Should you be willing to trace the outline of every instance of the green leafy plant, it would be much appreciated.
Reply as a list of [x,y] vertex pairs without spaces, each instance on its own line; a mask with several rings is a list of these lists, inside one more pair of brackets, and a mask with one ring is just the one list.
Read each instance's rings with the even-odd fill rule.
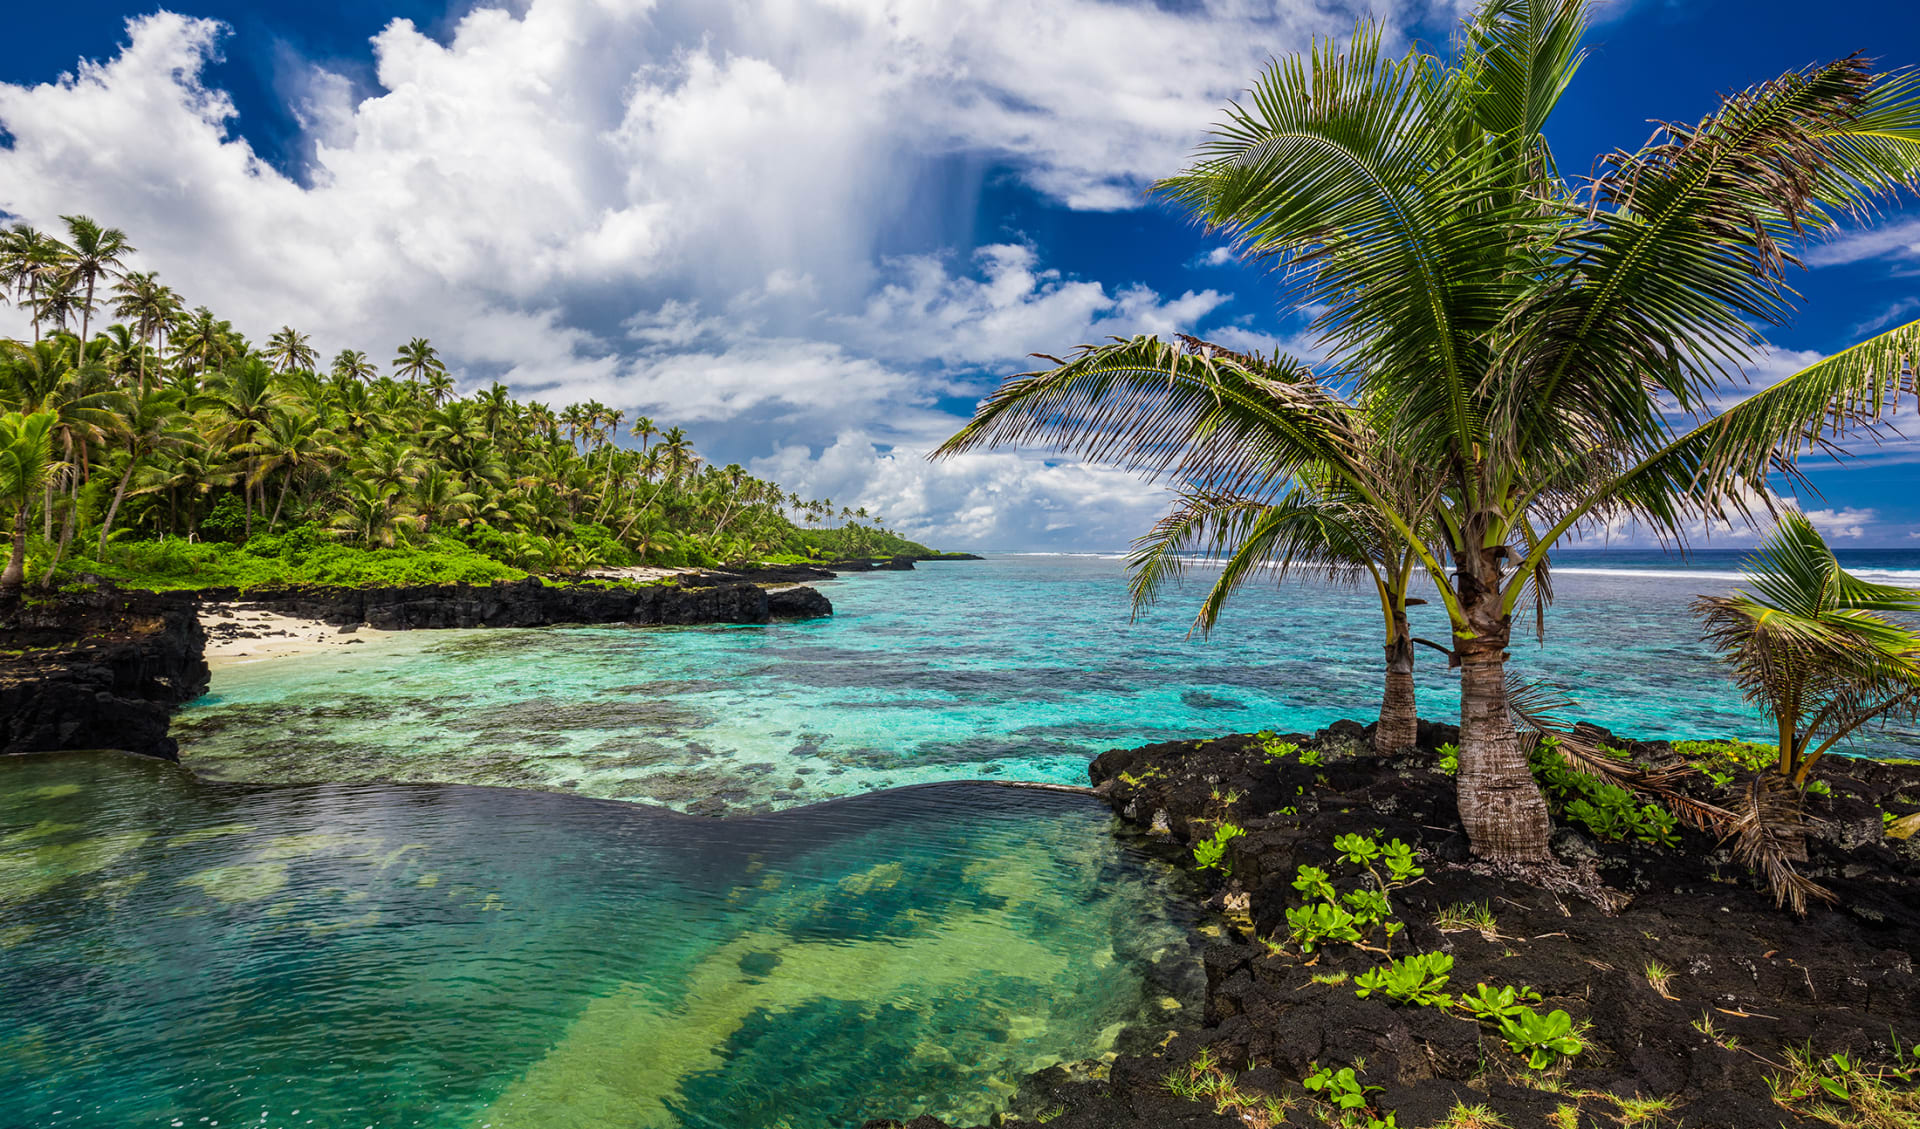
[[1606,842],[1632,839],[1658,846],[1678,846],[1677,819],[1659,804],[1643,803],[1628,789],[1571,769],[1555,749],[1555,743],[1551,738],[1541,740],[1530,758],[1532,769],[1561,814]]
[[1366,1093],[1380,1088],[1361,1085],[1353,1068],[1345,1067],[1336,1070],[1330,1067],[1321,1067],[1316,1063],[1310,1064],[1313,1068],[1303,1081],[1304,1088],[1340,1111],[1359,1110],[1367,1105]]
[[1496,989],[1480,982],[1473,993],[1463,993],[1459,1000],[1461,1005],[1472,1012],[1479,1020],[1497,1025],[1504,1020],[1519,1015],[1529,1002],[1539,1003],[1542,998],[1539,992],[1531,987],[1506,985]]
[[1361,974],[1354,980],[1357,998],[1365,998],[1378,991],[1402,1005],[1447,1007],[1452,1003],[1452,996],[1440,991],[1448,982],[1454,961],[1451,955],[1440,953],[1423,953],[1409,956]]
[[1216,827],[1212,836],[1195,844],[1193,851],[1196,867],[1201,870],[1214,869],[1227,869],[1223,861],[1227,843],[1246,834],[1244,829],[1229,822],[1223,822]]
[[1286,913],[1291,939],[1306,953],[1311,953],[1318,946],[1331,942],[1358,944],[1362,939],[1353,915],[1333,902],[1320,902],[1314,904],[1288,909]]
[[1436,751],[1438,755],[1436,763],[1436,769],[1445,775],[1454,776],[1458,774],[1459,764],[1458,760],[1459,748],[1456,743],[1449,742],[1440,745]]
[[1292,884],[1294,889],[1310,900],[1316,898],[1331,900],[1336,897],[1336,891],[1330,880],[1328,872],[1318,867],[1303,864],[1298,870]]
[[1265,763],[1274,764],[1282,761],[1298,753],[1300,748],[1296,743],[1282,739],[1270,731],[1263,731],[1256,735],[1260,741]]
[[1499,1029],[1510,1050],[1525,1057],[1529,1067],[1535,1070],[1545,1070],[1565,1058],[1575,1057],[1586,1049],[1584,1041],[1576,1031],[1571,1017],[1564,1011],[1557,1009],[1543,1015],[1531,1008],[1521,1008],[1516,1012],[1499,1019]]
[[1382,856],[1383,848],[1372,838],[1356,834],[1344,834],[1336,837],[1333,845],[1344,861],[1367,867]]

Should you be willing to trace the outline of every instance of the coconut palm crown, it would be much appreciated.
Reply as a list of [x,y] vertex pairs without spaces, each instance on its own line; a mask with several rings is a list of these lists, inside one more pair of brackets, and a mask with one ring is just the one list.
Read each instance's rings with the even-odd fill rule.
[[[1803,454],[1873,428],[1914,380],[1904,358],[1920,347],[1920,321],[1896,328],[1798,372],[1714,415],[1767,344],[1757,327],[1782,324],[1794,307],[1785,275],[1803,238],[1858,220],[1920,181],[1920,75],[1876,72],[1857,56],[1799,70],[1729,96],[1704,119],[1667,125],[1640,151],[1609,155],[1598,178],[1580,186],[1563,179],[1542,131],[1581,63],[1588,0],[1493,0],[1467,21],[1450,63],[1417,50],[1389,58],[1378,27],[1364,23],[1350,41],[1273,62],[1203,142],[1191,167],[1157,186],[1160,194],[1234,242],[1242,255],[1283,269],[1294,297],[1316,317],[1324,364],[1282,363],[1263,373],[1146,337],[1106,344],[1003,384],[939,453],[1038,441],[1151,474],[1277,499],[1310,467],[1330,467],[1400,535],[1435,582],[1452,627],[1452,663],[1461,669],[1460,816],[1476,852],[1503,860],[1546,860],[1550,818],[1513,727],[1505,691],[1512,612],[1538,588],[1552,545],[1595,522],[1630,519],[1677,540],[1701,517],[1742,519]],[[1384,447],[1427,472],[1432,489],[1413,504],[1377,495],[1360,453]],[[1429,549],[1419,531],[1433,522],[1442,551]]]

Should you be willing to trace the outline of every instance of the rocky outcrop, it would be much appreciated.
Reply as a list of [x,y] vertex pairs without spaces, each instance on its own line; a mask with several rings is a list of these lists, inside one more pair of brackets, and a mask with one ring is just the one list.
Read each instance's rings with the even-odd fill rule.
[[[1889,1031],[1911,1041],[1920,1003],[1915,930],[1920,928],[1920,860],[1898,840],[1837,830],[1920,809],[1920,765],[1828,759],[1818,773],[1831,791],[1813,804],[1827,831],[1810,839],[1804,871],[1839,897],[1799,918],[1780,909],[1715,837],[1681,827],[1676,846],[1607,839],[1564,823],[1553,839],[1560,866],[1511,875],[1472,857],[1456,813],[1455,779],[1441,770],[1431,738],[1452,739],[1452,727],[1421,725],[1421,748],[1376,757],[1368,728],[1350,722],[1274,741],[1243,735],[1108,751],[1090,766],[1096,792],[1177,866],[1195,868],[1194,847],[1229,822],[1241,832],[1226,841],[1217,867],[1195,872],[1195,893],[1217,912],[1203,959],[1208,995],[1201,1020],[1145,1051],[1046,1071],[1028,1078],[1002,1126],[1060,1129],[1224,1129],[1264,1123],[1264,1097],[1304,1107],[1288,1123],[1441,1125],[1458,1106],[1485,1106],[1501,1125],[1626,1124],[1624,1097],[1665,1102],[1661,1122],[1710,1129],[1814,1126],[1808,1101],[1783,1109],[1768,1081],[1792,1052],[1851,1053],[1869,1074],[1896,1058]],[[1444,991],[1457,996],[1478,984],[1531,986],[1540,1015],[1561,1009],[1580,1027],[1579,1053],[1536,1071],[1495,1028],[1460,1006],[1421,1006],[1357,991],[1356,978],[1385,964],[1385,954],[1330,940],[1303,952],[1288,915],[1311,900],[1297,883],[1316,873],[1342,892],[1373,888],[1377,879],[1333,844],[1348,833],[1411,845],[1424,874],[1391,892],[1392,957],[1438,953],[1452,961]],[[1346,1120],[1301,1085],[1318,1068],[1355,1070],[1366,1110]],[[1611,739],[1609,746],[1658,758],[1665,745]],[[1209,1098],[1194,1101],[1173,1092],[1169,1077],[1192,1087]],[[943,1129],[931,1117],[910,1129]]]
[[760,624],[774,619],[832,615],[831,601],[813,589],[791,590],[776,603],[758,584],[724,583],[695,586],[659,584],[641,586],[548,584],[532,578],[481,586],[466,584],[373,589],[313,588],[250,591],[244,595],[211,590],[203,594],[210,599],[234,599],[278,613],[343,626],[363,624],[385,630],[552,626],[558,624],[694,625],[711,623]]
[[210,675],[203,653],[207,637],[197,614],[201,601],[234,601],[342,627],[364,624],[388,630],[624,623],[639,625],[749,624],[832,615],[831,602],[814,588],[796,587],[771,592],[755,584],[661,585],[554,585],[532,579],[484,586],[454,585],[372,589],[308,588],[248,592],[212,589],[191,593],[152,593],[101,588],[86,593],[0,597],[0,753],[109,748],[177,760],[177,743],[167,734],[172,709],[206,692]]
[[206,691],[210,672],[202,654],[205,638],[190,595],[101,590],[83,593],[0,597],[0,716],[0,754],[75,749],[114,749],[177,760],[177,743],[166,734],[172,709]]
[[826,596],[815,589],[804,585],[770,590],[767,595],[769,613],[775,618],[783,619],[817,618],[832,615],[832,605]]

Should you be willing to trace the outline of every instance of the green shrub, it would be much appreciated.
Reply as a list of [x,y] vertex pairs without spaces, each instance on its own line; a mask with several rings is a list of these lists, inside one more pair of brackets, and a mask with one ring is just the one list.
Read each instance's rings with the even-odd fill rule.
[[1355,978],[1356,996],[1363,999],[1378,991],[1399,1003],[1417,1006],[1451,1006],[1452,996],[1439,990],[1448,983],[1454,961],[1452,956],[1444,953],[1421,953],[1394,961],[1390,965],[1365,972]]

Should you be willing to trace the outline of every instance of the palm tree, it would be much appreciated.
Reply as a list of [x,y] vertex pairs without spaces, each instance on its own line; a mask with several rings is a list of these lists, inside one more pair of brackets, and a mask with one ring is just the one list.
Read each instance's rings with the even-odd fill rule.
[[57,240],[23,224],[9,229],[0,243],[0,285],[11,288],[22,306],[34,311],[33,324],[35,344],[40,341],[39,295],[42,289],[62,275],[69,249]]
[[12,544],[8,561],[0,577],[0,592],[17,592],[24,586],[26,546],[30,507],[35,497],[57,477],[64,465],[53,459],[53,436],[56,418],[52,412],[37,412],[32,414],[8,413],[0,416],[0,499],[13,514]]
[[395,544],[395,498],[399,491],[396,485],[351,477],[345,483],[342,498],[345,508],[330,519],[329,528],[337,533],[371,546],[390,547]]
[[216,318],[207,307],[201,306],[177,319],[168,335],[175,362],[194,374],[203,375],[239,357],[240,352],[230,323]]
[[[158,282],[155,272],[128,272],[115,285],[114,316],[127,320],[142,345],[148,348],[162,348],[164,337],[181,313],[181,300],[171,289]],[[144,348],[139,357],[138,386],[145,388],[147,354]]]
[[39,281],[35,295],[22,302],[30,309],[38,341],[41,326],[50,326],[54,333],[68,333],[68,324],[80,307],[81,297],[74,276],[62,273]]
[[653,419],[647,416],[638,416],[634,421],[630,430],[630,435],[640,440],[642,453],[646,452],[650,439],[660,434]]
[[95,290],[99,280],[117,277],[123,263],[123,257],[136,251],[121,229],[102,227],[86,216],[70,215],[62,217],[68,228],[70,251],[64,271],[83,295],[78,305],[81,321],[80,337],[83,342],[90,340],[89,332],[90,318],[95,306]]
[[311,371],[318,365],[318,355],[309,345],[309,337],[288,326],[284,326],[271,336],[263,354],[278,372],[291,372],[297,370]]
[[113,526],[136,473],[146,466],[151,457],[163,451],[190,443],[195,438],[192,430],[179,426],[184,414],[179,393],[172,389],[156,388],[124,396],[111,429],[120,454],[125,456],[125,465],[102,525],[99,537],[99,551],[104,553]]
[[445,366],[440,360],[436,351],[426,338],[417,336],[401,347],[391,363],[397,377],[414,383],[431,374],[446,372]]
[[[1420,558],[1382,515],[1339,477],[1325,472],[1295,480],[1279,498],[1255,498],[1229,491],[1187,486],[1169,513],[1135,543],[1130,559],[1130,589],[1137,611],[1154,603],[1165,585],[1183,574],[1195,556],[1220,562],[1219,571],[1195,618],[1194,628],[1204,635],[1214,628],[1230,596],[1263,575],[1279,582],[1299,571],[1315,572],[1336,583],[1371,583],[1379,602],[1384,628],[1385,676],[1381,708],[1373,739],[1374,749],[1387,754],[1415,745],[1418,730],[1417,697],[1414,679],[1415,647],[1407,607],[1425,602],[1409,596]],[[1378,492],[1406,500],[1418,487],[1416,474],[1383,450],[1369,459]]]
[[[1503,860],[1547,860],[1548,812],[1509,715],[1505,669],[1513,611],[1540,580],[1551,547],[1572,532],[1606,519],[1636,519],[1680,539],[1690,518],[1739,516],[1801,452],[1870,426],[1893,394],[1912,385],[1901,358],[1920,346],[1920,322],[1901,327],[1814,365],[1708,419],[1733,370],[1766,347],[1755,325],[1779,324],[1793,309],[1782,275],[1798,233],[1825,230],[1920,180],[1920,74],[1875,75],[1856,57],[1796,72],[1731,96],[1699,123],[1670,125],[1640,152],[1618,155],[1582,194],[1561,179],[1542,130],[1580,63],[1587,0],[1496,0],[1471,19],[1451,63],[1417,52],[1387,60],[1378,27],[1365,24],[1345,49],[1326,44],[1268,67],[1245,106],[1232,105],[1188,170],[1158,189],[1252,256],[1285,266],[1333,361],[1324,376],[1301,366],[1287,379],[1261,381],[1228,359],[1209,363],[1146,337],[1099,348],[1003,385],[941,452],[1048,437],[1089,456],[1202,484],[1268,490],[1310,464],[1326,466],[1369,502],[1415,552],[1438,588],[1452,626],[1452,663],[1462,670],[1459,812],[1476,853]],[[1431,510],[1410,511],[1374,492],[1354,452],[1370,449],[1368,416],[1387,413],[1378,441],[1433,473]],[[1425,547],[1418,531],[1431,518],[1445,553]],[[1684,430],[1669,423],[1673,409],[1702,423]]]
[[289,492],[297,482],[322,470],[342,457],[343,453],[333,442],[334,436],[326,429],[324,418],[319,413],[295,407],[278,406],[273,408],[268,418],[256,426],[250,441],[236,446],[233,450],[254,457],[248,484],[260,488],[276,471],[281,473],[281,483],[268,524],[269,534],[275,528]]
[[450,376],[443,368],[429,373],[422,382],[429,402],[436,406],[443,405],[453,398],[456,390],[454,382]]
[[377,368],[363,352],[350,349],[343,349],[334,358],[331,368],[332,374],[337,378],[363,383],[374,379],[378,374]]
[[1744,695],[1774,719],[1778,734],[1778,776],[1804,790],[1814,764],[1838,743],[1870,723],[1920,714],[1920,632],[1884,616],[1920,614],[1920,591],[1862,581],[1844,570],[1810,521],[1790,511],[1747,564],[1747,588],[1727,596],[1701,597],[1693,606],[1705,625],[1708,639],[1729,666]]

